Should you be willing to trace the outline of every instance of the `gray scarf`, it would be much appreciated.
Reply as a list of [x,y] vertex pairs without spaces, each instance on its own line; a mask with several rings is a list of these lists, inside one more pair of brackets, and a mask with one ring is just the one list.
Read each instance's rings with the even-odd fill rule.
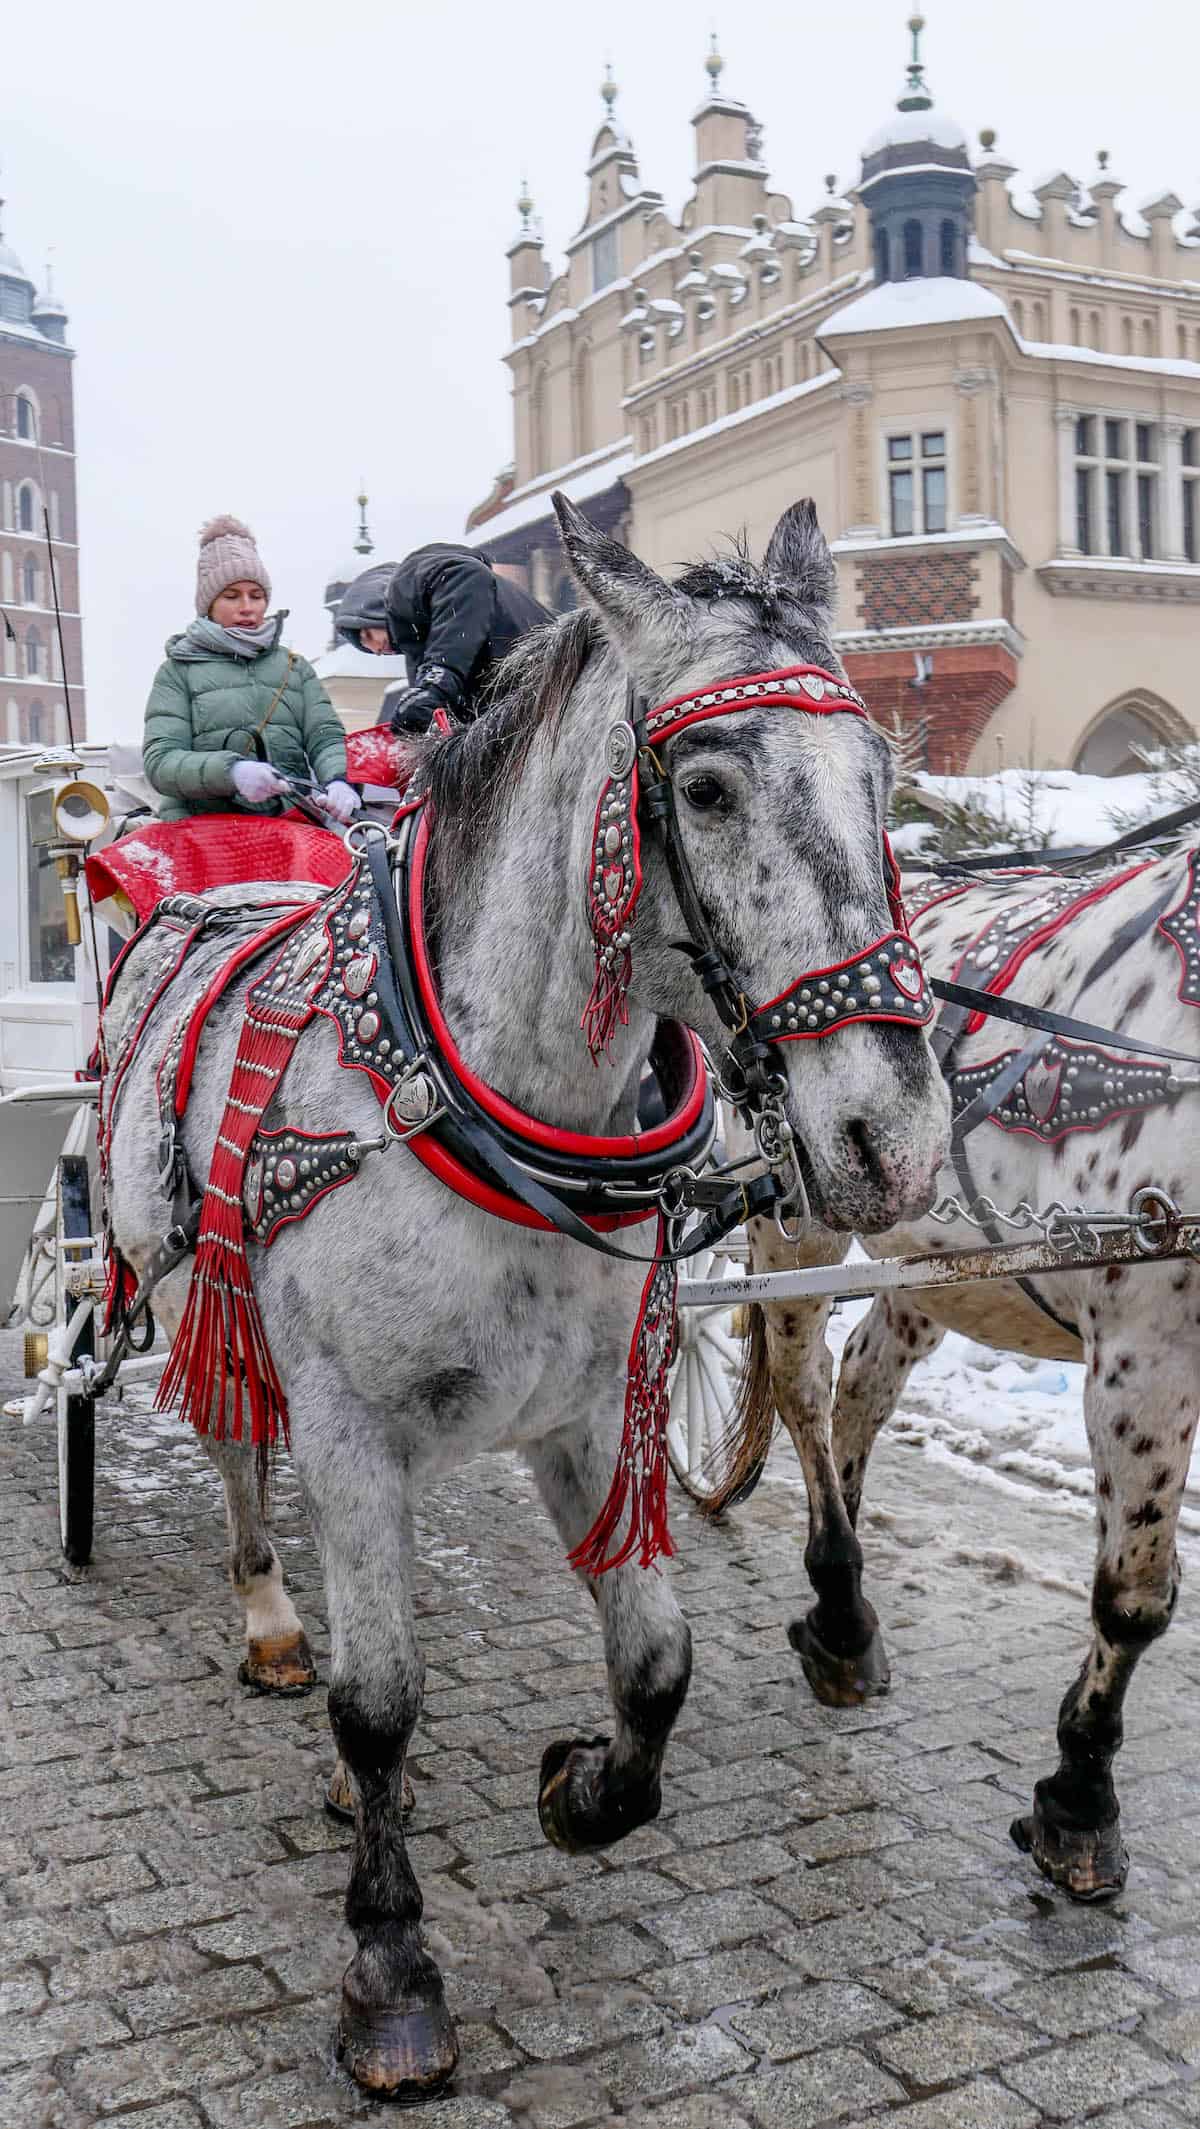
[[169,640],[167,653],[175,660],[184,662],[231,656],[248,661],[274,649],[279,641],[288,610],[281,610],[254,629],[227,628],[206,617],[201,617],[189,624],[185,631]]

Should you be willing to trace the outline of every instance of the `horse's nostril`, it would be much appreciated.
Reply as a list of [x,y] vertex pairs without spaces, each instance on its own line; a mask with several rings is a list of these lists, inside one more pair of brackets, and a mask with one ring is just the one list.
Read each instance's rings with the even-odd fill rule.
[[846,1137],[859,1159],[868,1177],[875,1183],[885,1181],[884,1165],[873,1128],[864,1118],[853,1118],[846,1126]]

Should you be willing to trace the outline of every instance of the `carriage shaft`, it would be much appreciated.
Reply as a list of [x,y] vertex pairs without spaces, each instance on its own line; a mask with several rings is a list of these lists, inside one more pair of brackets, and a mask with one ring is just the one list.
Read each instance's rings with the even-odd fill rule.
[[984,1281],[1095,1270],[1114,1264],[1143,1266],[1193,1256],[1200,1245],[1200,1222],[1189,1220],[1174,1227],[1164,1247],[1148,1250],[1131,1229],[1104,1236],[1094,1251],[1064,1252],[1043,1241],[1006,1244],[856,1264],[811,1267],[703,1281],[681,1280],[677,1294],[680,1307],[767,1303],[825,1298],[848,1300],[907,1290],[931,1290]]

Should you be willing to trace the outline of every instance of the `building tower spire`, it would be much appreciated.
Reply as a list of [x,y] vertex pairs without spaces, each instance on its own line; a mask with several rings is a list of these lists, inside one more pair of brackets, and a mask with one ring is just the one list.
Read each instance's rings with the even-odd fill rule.
[[724,69],[725,62],[719,50],[717,34],[715,28],[710,35],[710,48],[704,62],[705,69],[709,76],[711,95],[716,96],[719,92],[720,77]]
[[933,108],[933,99],[926,84],[920,46],[921,35],[926,25],[925,16],[915,11],[907,24],[911,37],[911,50],[904,93],[898,100],[897,108],[903,111],[927,110]]
[[373,542],[370,535],[366,515],[368,499],[363,482],[361,491],[356,499],[359,510],[358,536],[354,544],[354,551],[361,555],[369,555],[373,550]]

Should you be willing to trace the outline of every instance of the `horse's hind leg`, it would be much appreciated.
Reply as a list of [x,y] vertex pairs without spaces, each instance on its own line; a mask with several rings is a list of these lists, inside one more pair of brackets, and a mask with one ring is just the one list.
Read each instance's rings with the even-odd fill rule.
[[229,1577],[243,1612],[247,1654],[238,1669],[241,1682],[262,1693],[293,1695],[310,1691],[317,1678],[311,1651],[297,1612],[284,1587],[280,1562],[267,1534],[265,1503],[267,1476],[266,1453],[229,1441],[218,1442],[203,1436],[206,1448],[224,1484],[229,1542]]
[[1085,1411],[1097,1487],[1097,1555],[1092,1594],[1092,1638],[1087,1659],[1061,1704],[1058,1723],[1059,1765],[1054,1774],[1036,1783],[1032,1815],[1013,1822],[1012,1835],[1049,1879],[1079,1900],[1105,1899],[1122,1889],[1128,1866],[1111,1766],[1123,1739],[1123,1704],[1132,1673],[1143,1651],[1170,1624],[1180,1577],[1175,1532],[1196,1422],[1200,1365],[1194,1331],[1200,1274],[1175,1272],[1168,1293],[1163,1269],[1120,1273],[1130,1298],[1110,1307],[1108,1287],[1099,1287],[1105,1311],[1089,1342]]
[[[763,1307],[768,1361],[775,1403],[800,1459],[808,1498],[809,1528],[804,1561],[817,1601],[805,1617],[793,1620],[787,1631],[815,1697],[829,1707],[855,1706],[888,1690],[891,1675],[876,1615],[861,1593],[862,1553],[843,1499],[831,1438],[831,1358],[824,1335],[829,1313],[828,1302],[780,1301]],[[751,1264],[754,1271],[796,1268],[797,1248],[783,1241],[768,1223],[759,1220],[751,1228]],[[805,1246],[802,1261],[837,1261],[843,1246],[832,1242],[823,1256]]]
[[[539,1786],[539,1815],[547,1839],[570,1854],[605,1847],[657,1816],[661,1805],[660,1773],[669,1735],[686,1697],[691,1669],[691,1637],[666,1575],[628,1564],[605,1573],[590,1584],[600,1612],[615,1723],[613,1736],[556,1741],[543,1754]],[[611,1477],[611,1456],[584,1426],[572,1426],[524,1447],[540,1490],[568,1551],[585,1538],[606,1496]]]

